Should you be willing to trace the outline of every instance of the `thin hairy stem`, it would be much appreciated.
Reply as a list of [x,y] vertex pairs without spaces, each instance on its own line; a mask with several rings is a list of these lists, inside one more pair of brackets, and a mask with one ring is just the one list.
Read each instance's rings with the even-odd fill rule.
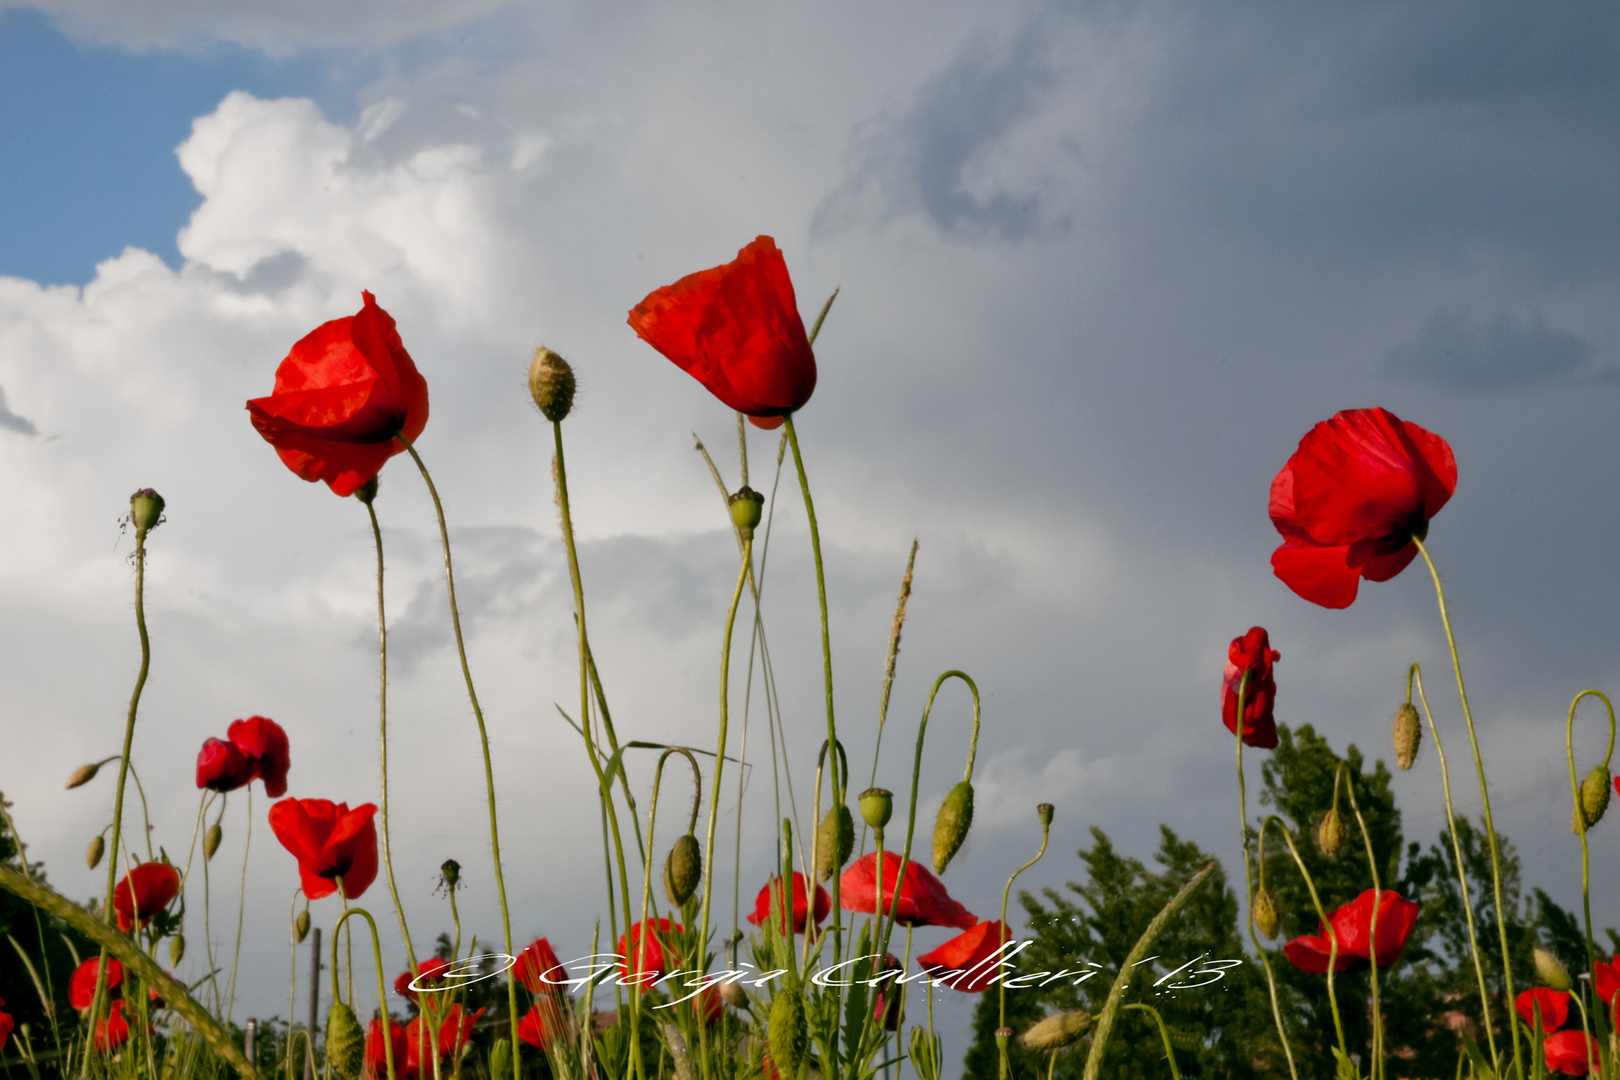
[[1607,769],[1614,750],[1616,734],[1616,719],[1613,705],[1609,698],[1600,691],[1589,689],[1578,694],[1570,705],[1566,730],[1566,748],[1570,774],[1573,805],[1573,819],[1578,828],[1582,854],[1582,883],[1584,926],[1587,950],[1587,966],[1595,987],[1597,978],[1596,969],[1597,957],[1592,931],[1588,843],[1587,836],[1591,823],[1586,820],[1580,786],[1575,769],[1573,743],[1573,723],[1577,706],[1583,698],[1590,696],[1600,699],[1607,709],[1609,724],[1609,740],[1602,767]]
[[247,789],[247,822],[244,845],[244,852],[240,884],[238,922],[232,968],[227,998],[226,1023],[229,1024],[234,1010],[234,998],[237,972],[239,965],[245,909],[245,899],[246,883],[253,817],[252,808],[252,788],[250,783]]
[[1329,963],[1326,975],[1326,985],[1340,1053],[1348,1060],[1348,1054],[1341,1017],[1337,1004],[1334,977],[1338,952],[1337,935],[1333,933],[1312,879],[1285,824],[1275,815],[1270,815],[1262,823],[1260,831],[1262,835],[1267,827],[1275,823],[1290,851],[1309,892],[1321,926],[1328,928],[1329,944]]
[[[1034,857],[1014,870],[1007,880],[1002,900],[1000,920],[1003,934],[1010,940],[1011,936],[1006,921],[1011,887],[1019,875],[1040,861],[1048,847],[1051,819],[1049,806],[1041,811],[1042,829],[1042,840],[1040,848]],[[998,1028],[1006,1028],[1005,1001],[1006,987],[1005,982],[998,982],[999,1006]],[[999,1055],[999,1074],[1002,1080],[1008,1080],[1010,1066],[1004,1046]],[[908,952],[909,948],[909,932],[908,928]]]
[[[369,926],[373,948],[379,989],[379,1000],[383,1005],[381,1012],[385,1061],[389,1080],[394,1080],[396,1070],[392,1052],[391,1023],[386,1007],[387,992],[378,933],[375,921],[365,909],[356,907],[346,910],[334,928],[332,941],[333,953],[333,995],[337,998],[336,969],[337,931],[343,928],[348,919],[356,915],[363,917]],[[350,1008],[353,1000],[351,969]],[[460,1032],[459,1027],[456,1033],[458,1043]]]
[[[1373,1075],[1375,1079],[1384,1073],[1382,1019],[1379,1004],[1378,973],[1379,964],[1376,931],[1378,920],[1381,888],[1376,859],[1367,827],[1356,798],[1353,780],[1347,778],[1346,787],[1352,808],[1363,838],[1373,884],[1374,901],[1369,923],[1369,951],[1371,955],[1370,985],[1371,991],[1373,1030]],[[1348,768],[1342,762],[1339,768]]]

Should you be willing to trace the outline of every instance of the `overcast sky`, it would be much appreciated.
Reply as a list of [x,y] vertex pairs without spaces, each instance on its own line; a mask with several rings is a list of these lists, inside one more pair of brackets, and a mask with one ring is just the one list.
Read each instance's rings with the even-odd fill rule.
[[[1035,802],[1057,804],[1052,853],[1022,883],[1073,881],[1092,825],[1146,860],[1163,822],[1237,865],[1235,782],[1217,694],[1227,641],[1261,623],[1279,650],[1277,717],[1384,758],[1407,663],[1422,661],[1455,765],[1466,770],[1464,736],[1430,584],[1417,567],[1337,613],[1302,602],[1270,574],[1269,483],[1309,426],[1343,408],[1382,405],[1450,440],[1461,480],[1429,536],[1451,599],[1500,826],[1524,855],[1526,877],[1569,907],[1579,901],[1579,849],[1570,833],[1563,714],[1577,690],[1620,686],[1616,407],[1620,402],[1619,11],[1599,4],[1371,3],[1325,7],[1279,3],[507,4],[494,0],[328,3],[0,3],[0,461],[2,791],[56,886],[79,898],[104,887],[81,853],[110,815],[111,781],[66,793],[73,768],[117,751],[137,654],[129,535],[118,526],[131,490],[153,485],[168,499],[168,523],[152,535],[146,599],[155,655],[134,750],[160,844],[183,852],[195,818],[194,753],[238,716],[273,716],[292,739],[291,794],[360,803],[376,798],[374,556],[362,506],[296,480],[250,427],[242,402],[270,391],[276,364],[302,334],[378,295],[431,387],[432,417],[419,445],[447,502],[474,673],[490,720],[516,934],[548,934],[565,958],[585,952],[601,903],[599,835],[581,749],[552,706],[576,700],[570,594],[551,498],[549,434],[524,392],[527,358],[543,342],[574,362],[582,391],[565,431],[594,646],[622,737],[713,744],[719,640],[737,554],[694,431],[737,484],[733,415],[630,332],[624,314],[652,288],[722,261],[761,232],[783,248],[807,320],[841,286],[817,347],[819,384],[798,422],[827,552],[839,720],[864,787],[890,617],[910,540],[922,542],[879,782],[903,792],[922,697],[938,671],[965,668],[985,692],[977,831],[946,883],[971,910],[992,918],[1006,874],[1036,847]],[[486,943],[498,935],[475,731],[451,645],[430,502],[406,458],[381,476],[395,664],[391,688],[397,870],[419,941],[449,925],[432,877],[447,856],[466,867],[462,912]],[[812,562],[790,466],[776,510],[765,610],[801,801],[824,729]],[[293,860],[270,836],[256,795],[240,1015],[282,1012]],[[943,696],[923,773],[927,816],[962,767],[969,712],[955,689]],[[1431,747],[1395,784],[1409,839],[1433,842],[1444,822]],[[744,898],[765,879],[773,811],[765,768],[745,804]],[[232,795],[215,883],[215,938],[232,918],[247,809]],[[1593,833],[1594,917],[1618,923],[1615,829]],[[1594,714],[1576,736],[1583,774],[1603,751]],[[769,482],[775,438],[754,432],[752,480]],[[1457,772],[1460,808],[1477,810],[1478,792]]]

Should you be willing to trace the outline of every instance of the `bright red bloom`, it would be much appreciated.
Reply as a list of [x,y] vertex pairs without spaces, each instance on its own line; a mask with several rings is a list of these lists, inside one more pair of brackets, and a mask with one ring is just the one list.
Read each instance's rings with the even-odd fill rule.
[[363,292],[364,307],[356,315],[326,322],[296,343],[277,369],[273,394],[247,403],[253,425],[292,471],[307,481],[324,480],[336,495],[347,496],[376,475],[389,458],[405,448],[394,436],[401,434],[413,443],[420,436],[428,417],[428,389],[401,341],[392,318],[378,306],[372,293]]
[[696,379],[726,405],[750,416],[761,427],[777,427],[781,421],[770,421],[799,409],[810,399],[816,384],[816,368],[785,262],[771,237],[761,236],[739,251],[735,261],[687,276],[653,292],[632,310],[627,321],[640,337]]
[[[875,995],[873,1018],[884,1030],[892,1032],[897,1031],[903,1018],[901,1012],[904,996],[903,991],[897,993],[893,981],[882,984]],[[893,953],[885,953],[883,963],[873,972],[874,978],[891,972],[898,976],[905,968]]]
[[518,1027],[518,1037],[522,1041],[543,1050],[548,1047],[554,1035],[554,1031],[560,1028],[557,1006],[549,999],[538,1002],[520,1019]]
[[[772,878],[757,894],[755,911],[747,917],[747,921],[756,926],[762,925],[768,919],[773,902],[780,907],[783,899],[780,875]],[[811,916],[806,876],[796,870],[793,874],[793,932],[798,935],[805,932],[807,917]],[[830,896],[818,883],[815,887],[815,895],[812,925],[818,927],[830,912]],[[781,920],[782,930],[786,932],[786,917],[784,912]]]
[[[15,1026],[14,1018],[0,1009],[0,1050],[3,1050],[10,1035]],[[0,1006],[4,1006],[4,999],[0,997]]]
[[120,932],[129,933],[136,924],[144,926],[175,899],[180,889],[179,875],[173,866],[163,862],[152,862],[137,866],[127,873],[114,890],[113,905]]
[[457,1052],[470,1040],[473,1026],[485,1010],[481,1008],[469,1016],[464,1015],[462,1007],[457,1003],[446,1010],[444,1018],[436,1033],[426,1025],[422,1016],[415,1017],[406,1027],[406,1057],[405,1072],[418,1076],[429,1070],[435,1054],[440,1057]]
[[[81,1011],[90,1007],[92,1003],[98,971],[99,957],[92,957],[79,965],[70,978],[69,989],[69,1004],[75,1009]],[[109,958],[107,971],[106,988],[109,991],[121,984],[123,973],[123,966],[118,960]]]
[[[901,926],[938,925],[965,929],[973,927],[977,921],[973,915],[949,896],[943,884],[930,872],[916,862],[907,861],[902,877],[900,856],[885,850],[883,866],[883,910],[885,914],[893,913]],[[840,903],[843,908],[860,913],[877,913],[877,852],[860,857],[840,878]]]
[[245,786],[255,778],[263,778],[266,793],[272,797],[280,797],[286,793],[286,778],[290,765],[288,741],[284,731],[275,721],[255,715],[249,719],[233,721],[228,730],[228,741],[210,737],[206,740],[198,757],[196,774],[197,786],[223,792],[233,791]]
[[723,1002],[715,986],[708,986],[695,997],[683,1002],[683,1006],[691,1009],[696,1017],[700,1019],[705,1027],[712,1025],[719,1019],[723,1011]]
[[1603,1002],[1611,1004],[1615,1003],[1617,991],[1620,991],[1620,953],[1616,953],[1610,963],[1599,962],[1594,965],[1594,980],[1596,992]]
[[1586,1035],[1583,1031],[1571,1030],[1557,1032],[1548,1036],[1544,1043],[1544,1054],[1548,1070],[1574,1076],[1585,1075],[1591,1070],[1591,1063],[1600,1059],[1600,1049],[1596,1039]]
[[391,1044],[392,1056],[396,1073],[403,1076],[407,1057],[406,1024],[389,1023],[386,1038],[382,1018],[375,1018],[371,1020],[366,1040],[363,1061],[363,1074],[366,1080],[381,1080],[387,1076],[387,1054]]
[[[978,993],[992,985],[1000,970],[995,958],[1012,936],[1005,924],[998,921],[980,921],[967,930],[917,958],[920,966],[931,974],[945,978],[944,985],[963,992]],[[952,978],[951,972],[959,973]]]
[[369,802],[350,811],[348,804],[319,799],[285,799],[273,805],[269,813],[270,825],[278,840],[297,858],[302,887],[308,899],[322,898],[337,891],[336,878],[341,875],[343,895],[350,900],[360,896],[376,877],[378,867],[376,834],[373,819],[377,807]]
[[96,1050],[104,1052],[120,1046],[129,1039],[130,1031],[129,1024],[122,1015],[125,1003],[121,998],[112,1002],[107,1018],[97,1020],[95,1028],[94,1045]]
[[430,981],[435,979],[450,967],[449,963],[437,957],[429,957],[420,962],[417,975],[413,976],[409,968],[397,977],[394,986],[395,992],[415,1003],[418,999],[418,991],[411,988],[411,983],[419,980],[424,987],[428,987]]
[[196,772],[197,787],[223,792],[233,791],[245,786],[253,779],[254,773],[253,767],[233,743],[210,736],[205,741],[197,759]]
[[[636,975],[644,986],[649,986],[663,976],[667,969],[664,943],[671,935],[683,932],[682,925],[666,918],[636,922],[619,940],[617,953],[626,960],[619,965],[620,975]],[[653,973],[650,978],[645,975],[649,972]]]
[[514,965],[516,977],[532,994],[546,990],[559,991],[563,982],[568,978],[567,971],[558,960],[547,938],[539,938],[521,950]]
[[1275,574],[1300,596],[1326,608],[1347,608],[1356,598],[1360,578],[1381,582],[1393,578],[1417,556],[1412,537],[1425,538],[1429,522],[1447,502],[1456,488],[1457,472],[1451,448],[1444,439],[1381,408],[1342,411],[1309,431],[1271,484],[1269,515],[1285,542],[1271,556]]
[[1534,988],[1518,993],[1515,1002],[1516,1010],[1527,1025],[1534,1026],[1536,1013],[1539,1008],[1541,1029],[1546,1032],[1556,1031],[1567,1022],[1569,1010],[1570,994],[1546,988]]
[[[1321,974],[1327,972],[1332,939],[1338,938],[1338,952],[1334,971],[1357,970],[1373,966],[1372,925],[1374,890],[1366,890],[1357,899],[1338,908],[1329,917],[1330,926],[1322,926],[1320,936],[1300,936],[1284,946],[1285,956],[1297,967],[1310,973]],[[1397,961],[1412,930],[1420,907],[1388,889],[1378,891],[1377,935],[1377,967],[1388,968]]]
[[1231,642],[1222,682],[1222,718],[1229,731],[1237,734],[1237,715],[1240,687],[1243,692],[1243,726],[1242,739],[1245,745],[1265,749],[1275,748],[1279,743],[1273,710],[1276,690],[1272,669],[1273,663],[1280,659],[1280,653],[1270,648],[1267,630],[1257,626]]

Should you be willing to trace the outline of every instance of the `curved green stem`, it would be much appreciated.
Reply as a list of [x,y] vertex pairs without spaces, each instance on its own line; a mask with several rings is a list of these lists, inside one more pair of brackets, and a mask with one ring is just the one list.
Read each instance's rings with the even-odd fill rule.
[[[370,929],[377,975],[383,1027],[385,1059],[389,1080],[395,1080],[395,1065],[392,1054],[391,1023],[387,1010],[387,990],[380,947],[380,941],[375,921],[366,909],[355,907],[345,911],[334,927],[332,937],[332,989],[334,1001],[338,1003],[337,962],[338,930],[342,929],[349,918],[358,915],[364,918]],[[459,1042],[460,1030],[456,1035]],[[352,1010],[352,989],[350,1006]]]
[[[642,936],[626,943],[636,954],[631,968],[627,965],[627,970],[640,971],[642,958],[646,955],[647,918],[651,897],[655,826],[660,793],[662,772],[669,756],[678,753],[686,757],[694,773],[694,802],[689,830],[695,828],[701,796],[701,772],[693,754],[685,747],[671,747],[661,754],[656,765],[649,810],[649,820],[646,841],[641,909]],[[643,988],[642,981],[636,980],[631,994],[630,1025],[631,1033],[630,1044],[634,1069],[638,1075],[644,1073],[639,1036],[640,1004]],[[703,876],[708,877],[710,868],[705,866]]]
[[[1033,858],[1020,866],[1010,875],[1004,888],[1000,920],[1003,934],[1010,940],[1011,936],[1006,920],[1011,888],[1016,878],[1023,872],[1037,863],[1044,856],[1049,840],[1051,818],[1049,813],[1038,811],[1041,815],[1042,829],[1042,840],[1040,848]],[[1006,982],[998,982],[999,1006],[998,1028],[1006,1028],[1005,1004]],[[1000,1051],[999,1073],[1001,1080],[1008,1080],[1010,1066],[1004,1046]]]
[[247,788],[247,823],[244,844],[244,853],[240,883],[238,922],[232,968],[227,998],[226,1021],[229,1025],[234,1009],[234,997],[237,973],[239,965],[245,910],[245,894],[253,817],[252,808],[252,787],[250,782]]
[[[1511,967],[1511,958],[1505,921],[1505,906],[1497,835],[1495,831],[1485,772],[1469,704],[1458,652],[1439,575],[1423,541],[1415,536],[1412,541],[1424,558],[1435,587],[1440,614],[1451,657],[1482,795],[1483,809],[1492,868],[1495,912],[1499,932],[1506,1000],[1510,1009],[1515,997]],[[1518,1027],[1510,1023],[1515,1069],[1520,1076],[1524,1074]]]
[[151,835],[152,827],[147,799],[144,792],[144,786],[139,777],[138,771],[132,760],[129,765],[130,776],[135,782],[136,789],[142,808],[143,823],[145,827],[143,833],[147,850],[147,861],[153,861],[156,857],[152,847]]
[[296,1014],[297,951],[299,943],[297,931],[297,899],[302,890],[298,887],[293,890],[289,913],[289,932],[291,959],[291,970],[289,984],[288,1034],[286,1052],[285,1074],[286,1080],[292,1080],[291,1066],[294,1035],[293,1030]]
[[1589,689],[1577,694],[1570,705],[1566,730],[1566,749],[1570,772],[1574,821],[1581,826],[1579,832],[1582,854],[1582,883],[1584,926],[1588,954],[1587,965],[1595,987],[1597,958],[1592,931],[1588,845],[1587,834],[1590,824],[1585,819],[1580,787],[1575,769],[1573,745],[1573,723],[1577,706],[1583,698],[1590,696],[1600,699],[1607,709],[1609,724],[1609,740],[1602,767],[1607,769],[1613,754],[1616,736],[1616,720],[1614,706],[1608,697],[1600,691]]
[[1157,1024],[1166,1054],[1166,1059],[1169,1065],[1172,1080],[1180,1080],[1180,1074],[1176,1063],[1172,1044],[1168,1030],[1159,1012],[1151,1006],[1143,1003],[1130,1003],[1122,1007],[1126,1009],[1135,1009],[1147,1012],[1151,1015]]
[[[1369,951],[1371,955],[1370,983],[1373,1020],[1372,1074],[1375,1079],[1384,1072],[1382,1018],[1379,1004],[1378,973],[1379,964],[1376,931],[1381,893],[1380,878],[1369,832],[1357,801],[1353,779],[1347,779],[1346,787],[1351,805],[1363,837],[1373,883],[1374,901],[1369,922]],[[1339,768],[1348,770],[1347,764],[1341,762]]]
[[1348,1053],[1341,1016],[1337,1005],[1334,979],[1338,950],[1337,935],[1333,933],[1312,878],[1303,861],[1285,824],[1275,815],[1270,815],[1262,823],[1260,830],[1262,838],[1267,827],[1275,823],[1290,851],[1308,889],[1320,923],[1327,931],[1329,939],[1329,963],[1326,975],[1326,985],[1340,1053],[1348,1060]]

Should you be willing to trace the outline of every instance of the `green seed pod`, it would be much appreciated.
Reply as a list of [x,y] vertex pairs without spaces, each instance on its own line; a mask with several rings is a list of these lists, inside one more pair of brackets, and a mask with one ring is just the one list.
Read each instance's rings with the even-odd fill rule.
[[496,1042],[491,1052],[490,1059],[490,1073],[492,1080],[511,1080],[511,1045],[509,1040],[503,1038]]
[[1277,936],[1279,925],[1279,915],[1272,895],[1263,887],[1256,892],[1253,902],[1252,912],[1255,925],[1267,939],[1273,939]]
[[1049,803],[1042,803],[1037,805],[1037,814],[1043,828],[1049,828],[1052,823],[1054,817],[1055,809],[1053,805]]
[[353,492],[353,496],[359,501],[368,506],[372,505],[377,494],[380,480],[375,475],[371,479],[362,484]]
[[542,345],[536,349],[529,371],[528,380],[532,398],[544,417],[558,423],[569,414],[576,389],[576,381],[570,365],[559,355]]
[[1409,770],[1413,767],[1420,745],[1422,732],[1419,715],[1416,709],[1409,701],[1399,707],[1394,717],[1392,738],[1398,765],[1403,770]]
[[106,845],[103,836],[97,835],[90,843],[86,852],[86,862],[89,869],[95,869],[103,857]]
[[1573,984],[1568,969],[1556,955],[1540,947],[1533,949],[1533,962],[1538,976],[1545,985],[1554,990],[1561,992],[1569,992]]
[[305,940],[309,932],[311,924],[310,916],[307,909],[299,913],[295,921],[295,929],[296,941],[300,943]]
[[799,989],[795,986],[783,986],[772,999],[768,1023],[768,1039],[771,1056],[783,1080],[798,1080],[808,1046],[808,1031]]
[[170,967],[178,967],[185,955],[185,940],[183,935],[177,934],[171,939],[170,950]]
[[1335,806],[1325,814],[1317,828],[1317,838],[1319,847],[1323,854],[1330,859],[1339,857],[1344,845],[1344,831],[1342,817]]
[[1024,1048],[1036,1052],[1044,1052],[1063,1048],[1078,1040],[1091,1025],[1092,1019],[1090,1013],[1083,1009],[1054,1014],[1040,1021],[1024,1032],[1019,1041]]
[[65,786],[69,790],[85,785],[95,778],[102,763],[98,762],[82,766],[71,775]]
[[946,796],[937,815],[933,837],[933,861],[936,873],[944,873],[949,863],[959,851],[968,834],[972,823],[974,807],[974,791],[970,781],[964,780],[955,785]]
[[664,870],[664,884],[666,895],[674,906],[681,907],[691,898],[702,879],[702,856],[699,844],[694,835],[690,832],[681,836],[672,847],[666,859]]
[[355,1080],[359,1075],[365,1039],[364,1033],[352,1009],[346,1004],[339,1002],[331,1007],[328,1016],[326,1038],[326,1057],[336,1075],[344,1080]]
[[130,520],[138,535],[143,535],[159,524],[166,502],[155,490],[148,488],[135,492],[130,499],[131,510]]
[[750,537],[762,518],[764,498],[762,494],[745,485],[728,498],[729,511],[733,522],[745,537]]
[[847,861],[854,846],[854,835],[852,815],[846,804],[829,809],[818,829],[817,842],[817,876],[820,881],[828,881]]
[[1604,765],[1599,765],[1588,774],[1580,787],[1581,809],[1587,829],[1597,824],[1607,810],[1611,797],[1611,786],[1612,782],[1609,770]]
[[455,859],[447,859],[441,866],[441,880],[447,889],[454,890],[459,882],[460,865]]
[[865,823],[874,829],[881,829],[885,827],[892,816],[893,796],[890,790],[874,787],[862,792],[857,798]]
[[210,861],[218,849],[222,840],[222,829],[219,823],[215,823],[206,831],[204,843],[204,851],[205,859]]

